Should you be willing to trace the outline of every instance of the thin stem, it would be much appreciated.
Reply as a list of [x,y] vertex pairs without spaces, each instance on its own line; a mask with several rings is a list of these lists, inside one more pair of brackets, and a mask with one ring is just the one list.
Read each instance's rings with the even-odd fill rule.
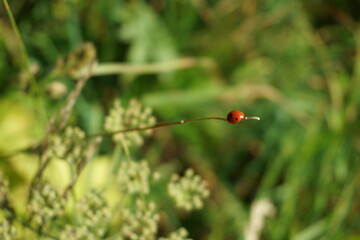
[[127,144],[124,143],[124,141],[121,141],[120,143],[124,151],[128,161],[132,161],[129,149]]
[[154,125],[146,127],[132,128],[128,129],[124,129],[112,132],[103,132],[95,135],[91,135],[90,137],[94,137],[98,136],[109,135],[120,133],[124,133],[136,131],[143,131],[147,130],[154,129],[171,126],[175,125],[179,125],[184,124],[191,122],[206,120],[217,120],[226,121],[227,123],[227,119],[218,117],[203,117],[205,118],[200,118],[187,120],[183,120],[175,122],[170,122],[158,123]]
[[95,62],[89,66],[87,74],[80,78],[77,83],[74,90],[69,94],[65,105],[60,111],[57,122],[55,116],[51,117],[51,118],[48,124],[47,130],[40,146],[41,146],[40,159],[39,164],[40,164],[34,177],[32,180],[31,186],[31,190],[35,184],[40,180],[43,173],[50,161],[50,158],[47,151],[48,146],[49,142],[49,137],[52,133],[59,132],[64,129],[69,119],[75,104],[85,84],[91,75],[92,68]]
[[244,121],[245,120],[260,120],[260,117],[252,116],[254,117],[245,117]]
[[[19,30],[17,26],[16,22],[9,5],[8,4],[7,0],[4,0],[3,2],[10,21],[11,25],[13,29],[20,48],[22,64],[26,69],[27,70],[31,69],[30,68],[30,62],[24,43]],[[34,81],[33,83],[35,88],[37,88],[36,82]],[[30,72],[32,80],[34,80],[33,77],[31,70]]]
[[64,191],[63,196],[66,199],[68,195],[68,192],[72,190],[74,187],[79,178],[81,173],[88,162],[94,154],[98,146],[102,141],[102,137],[97,137],[87,148],[84,152],[81,160],[78,164],[76,170],[76,172],[72,178],[73,179],[69,185],[68,185]]
[[118,170],[120,163],[121,155],[121,151],[122,147],[120,143],[118,142],[117,142],[111,158],[112,158],[112,176],[115,176]]
[[66,125],[73,110],[75,104],[82,90],[87,82],[91,76],[91,75],[94,65],[96,65],[96,61],[94,61],[94,62],[90,64],[85,75],[84,75],[78,80],[76,85],[73,91],[69,94],[67,99],[66,104],[60,111],[56,128],[57,128],[58,131],[61,131]]
[[155,63],[147,64],[141,64],[133,65],[135,64],[115,63],[102,63],[95,67],[93,73],[92,71],[92,76],[100,76],[116,74],[133,74],[137,75],[144,74],[155,74],[161,72],[171,71],[184,69],[199,66],[208,69],[216,69],[216,64],[211,59],[205,58],[201,58],[183,57],[185,58],[176,59],[172,61],[166,62]]
[[22,38],[19,30],[16,23],[14,16],[11,11],[10,7],[7,1],[8,0],[3,0],[6,12],[8,16],[12,27],[15,33],[16,39],[18,42],[20,50],[20,55],[22,67],[24,67],[30,74],[30,79],[32,86],[36,92],[40,92],[40,90],[38,86],[33,73],[31,70],[31,66],[28,54],[27,53],[24,42]]

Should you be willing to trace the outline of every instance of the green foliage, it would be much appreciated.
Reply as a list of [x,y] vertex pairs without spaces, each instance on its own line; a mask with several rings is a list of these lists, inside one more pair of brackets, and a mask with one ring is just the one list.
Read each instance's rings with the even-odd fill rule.
[[[2,0],[0,10],[0,155],[0,239],[9,239],[267,239],[357,239],[360,232],[360,156],[360,43],[359,4],[355,1],[287,1],[275,0],[263,2],[250,0],[178,1],[152,0],[115,1],[10,1]],[[228,111],[238,109],[250,116],[260,116],[262,121],[245,121],[233,126],[220,121],[205,121],[147,131],[118,132],[131,128],[142,128],[159,122],[176,121],[210,116],[225,117]]]

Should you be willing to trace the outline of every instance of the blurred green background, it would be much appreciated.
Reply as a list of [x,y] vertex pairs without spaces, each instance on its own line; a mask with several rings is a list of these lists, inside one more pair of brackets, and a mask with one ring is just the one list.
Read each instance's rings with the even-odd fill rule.
[[[124,67],[123,73],[111,74],[100,73],[89,80],[76,105],[71,122],[78,125],[88,133],[102,132],[103,120],[116,97],[126,102],[133,98],[152,108],[159,121],[173,121],[210,116],[225,117],[230,110],[241,109],[247,116],[260,116],[262,121],[248,121],[233,125],[217,121],[198,122],[156,130],[140,150],[134,150],[135,157],[148,159],[155,168],[181,172],[190,166],[208,181],[212,193],[204,209],[189,215],[183,214],[173,221],[187,228],[192,239],[243,239],[245,226],[249,220],[251,205],[258,199],[268,199],[275,207],[276,213],[268,219],[262,232],[262,239],[360,239],[360,123],[359,119],[360,99],[360,1],[351,1],[213,0],[156,0],[142,1],[100,0],[94,1],[76,0],[32,1],[18,0],[9,2],[27,52],[27,60],[2,4],[0,10],[0,150],[3,156],[27,147],[39,141],[44,133],[48,117],[64,104],[65,98],[52,99],[44,92],[49,83],[56,80],[62,82],[71,90],[75,83],[67,73],[53,74],[61,59],[85,42],[94,43],[100,68],[110,63],[139,64],[141,70]],[[10,180],[11,189],[27,185],[37,161],[22,155],[21,157],[1,158],[0,166]],[[164,64],[164,68],[145,73],[141,69],[152,63]],[[98,155],[107,155],[113,150],[108,141],[101,145]],[[31,80],[30,68],[35,73],[35,81]]]

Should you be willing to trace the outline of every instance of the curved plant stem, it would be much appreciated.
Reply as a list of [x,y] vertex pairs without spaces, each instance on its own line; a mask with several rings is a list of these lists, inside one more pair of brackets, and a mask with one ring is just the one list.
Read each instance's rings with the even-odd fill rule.
[[89,78],[90,78],[92,69],[94,63],[89,66],[87,74],[82,77],[77,83],[74,90],[70,93],[67,99],[65,106],[60,110],[58,118],[56,120],[55,116],[51,117],[44,137],[40,145],[40,158],[39,167],[33,179],[32,178],[31,188],[40,180],[43,173],[50,160],[48,155],[47,150],[49,143],[49,136],[53,133],[62,131],[65,127],[68,122],[69,118],[71,114],[77,99],[86,83]]
[[[8,16],[12,27],[14,31],[16,38],[18,42],[21,54],[21,62],[24,68],[25,67],[28,71],[30,68],[30,62],[24,43],[19,30],[17,26],[16,22],[9,5],[8,4],[7,0],[3,0],[4,5]],[[38,89],[38,85],[37,87],[36,82],[33,75],[31,73],[31,78],[33,86],[34,87]]]
[[217,69],[217,65],[212,59],[208,58],[202,58],[185,57],[171,61],[157,63],[141,64],[112,63],[102,63],[96,66],[92,72],[92,76],[100,76],[118,74],[133,74],[137,75],[144,74],[153,74],[170,71],[179,70],[194,67],[201,67],[209,70],[213,70]]
[[68,194],[74,187],[79,178],[81,173],[88,162],[94,154],[95,153],[98,146],[102,141],[102,137],[97,137],[93,142],[89,144],[89,145],[85,150],[82,157],[80,162],[78,164],[76,169],[76,173],[75,173],[73,178],[69,185],[65,188],[63,195],[63,197],[66,199],[68,195]]
[[219,120],[228,122],[226,118],[216,117],[203,117],[205,118],[200,118],[187,120],[183,120],[174,122],[170,122],[158,123],[154,125],[146,127],[140,127],[136,128],[124,129],[112,132],[102,132],[94,135],[90,135],[90,137],[95,137],[99,136],[110,135],[120,133],[124,133],[136,131],[145,131],[147,130],[161,128],[170,126],[177,125],[185,124],[191,122],[207,120]]

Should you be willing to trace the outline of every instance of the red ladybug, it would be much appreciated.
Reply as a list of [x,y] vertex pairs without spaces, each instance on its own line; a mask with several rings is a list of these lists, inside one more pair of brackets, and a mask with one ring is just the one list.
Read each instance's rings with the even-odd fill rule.
[[227,119],[226,119],[228,123],[230,123],[234,124],[239,122],[243,120],[253,119],[256,120],[260,120],[260,118],[258,117],[245,117],[245,114],[242,112],[238,110],[233,110],[227,115]]
[[243,112],[236,110],[234,110],[230,112],[227,116],[227,122],[235,124],[236,123],[241,121],[245,119],[245,114]]

